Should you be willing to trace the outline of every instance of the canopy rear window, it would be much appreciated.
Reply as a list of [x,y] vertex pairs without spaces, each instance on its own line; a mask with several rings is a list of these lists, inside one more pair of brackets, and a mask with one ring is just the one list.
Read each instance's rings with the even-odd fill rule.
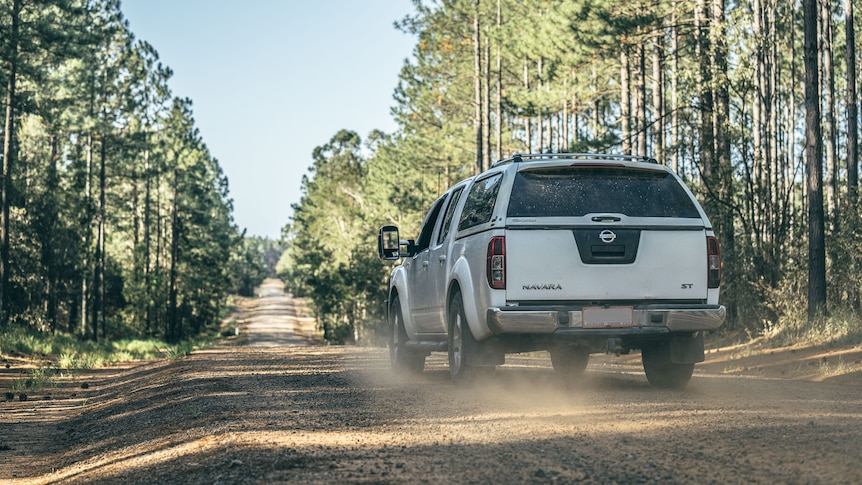
[[541,170],[526,170],[517,173],[508,206],[508,217],[577,217],[592,213],[618,213],[633,217],[700,218],[699,213],[694,203],[684,189],[671,174],[663,171],[634,170],[623,168],[568,167],[559,169]]

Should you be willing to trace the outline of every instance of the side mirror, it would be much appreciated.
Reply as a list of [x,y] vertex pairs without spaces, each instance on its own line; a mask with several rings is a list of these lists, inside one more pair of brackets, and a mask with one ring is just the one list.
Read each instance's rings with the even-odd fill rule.
[[401,258],[399,230],[396,226],[385,226],[380,229],[378,236],[378,252],[381,259],[388,260],[397,260]]

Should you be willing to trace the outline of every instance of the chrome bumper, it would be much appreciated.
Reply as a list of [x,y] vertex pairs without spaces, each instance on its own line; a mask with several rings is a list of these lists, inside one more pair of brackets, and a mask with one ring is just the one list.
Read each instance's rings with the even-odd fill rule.
[[[640,333],[646,329],[674,332],[684,332],[707,331],[717,329],[726,319],[726,308],[722,305],[694,305],[682,308],[676,307],[648,306],[633,308],[633,326],[607,327],[602,330],[613,329],[621,334],[632,333]],[[550,334],[559,331],[569,333],[582,328],[583,317],[581,309],[555,308],[532,309],[521,307],[508,307],[504,308],[490,308],[487,312],[487,325],[496,334]],[[585,331],[596,330],[591,327]]]

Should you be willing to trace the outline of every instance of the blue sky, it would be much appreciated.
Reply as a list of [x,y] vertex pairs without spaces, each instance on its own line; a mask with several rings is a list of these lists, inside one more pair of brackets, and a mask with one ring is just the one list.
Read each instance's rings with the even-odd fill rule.
[[196,123],[207,146],[220,163],[229,180],[236,224],[250,235],[278,238],[291,215],[290,204],[299,202],[302,176],[307,173],[314,147],[325,144],[340,129],[354,130],[364,139],[375,128],[391,133],[397,127],[391,117],[392,96],[404,60],[410,56],[416,39],[395,29],[392,23],[413,12],[410,0],[144,0],[122,0],[123,10],[137,39],[145,40],[157,49],[161,61],[175,71],[170,83],[174,96],[192,98]]

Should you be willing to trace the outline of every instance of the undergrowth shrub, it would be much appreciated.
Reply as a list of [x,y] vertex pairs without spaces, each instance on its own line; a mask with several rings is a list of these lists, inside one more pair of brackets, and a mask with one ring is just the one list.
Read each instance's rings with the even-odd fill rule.
[[807,281],[804,274],[797,274],[784,279],[777,288],[769,292],[765,304],[775,319],[762,321],[759,334],[768,338],[773,345],[780,346],[800,343],[809,344],[862,345],[862,313],[836,292],[832,292],[836,297],[829,302],[828,313],[809,321],[807,310]]
[[22,327],[13,326],[0,332],[0,355],[18,355],[49,360],[56,368],[66,370],[98,368],[108,363],[163,358],[175,359],[190,354],[193,350],[211,345],[211,338],[204,336],[191,340],[187,340],[171,345],[156,339],[129,339],[107,342],[97,342],[82,340],[70,335],[61,333],[49,334]]

